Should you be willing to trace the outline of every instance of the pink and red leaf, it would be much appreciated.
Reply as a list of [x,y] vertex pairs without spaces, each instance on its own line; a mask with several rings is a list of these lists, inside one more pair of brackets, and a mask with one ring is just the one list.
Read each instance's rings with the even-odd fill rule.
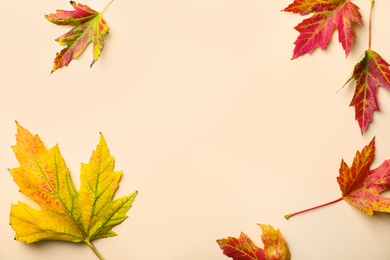
[[92,66],[98,59],[104,46],[103,37],[108,34],[109,28],[99,12],[95,11],[88,6],[76,3],[72,1],[70,2],[74,9],[73,11],[57,10],[56,13],[45,15],[47,20],[58,25],[69,25],[74,27],[68,32],[56,39],[61,45],[67,45],[61,52],[56,55],[52,72],[69,64],[73,59],[77,59],[91,41],[93,44],[93,60],[90,66]]
[[377,92],[378,86],[382,86],[388,90],[390,90],[390,74],[389,65],[379,54],[372,50],[366,50],[364,57],[358,64],[356,64],[352,75],[347,83],[352,79],[356,79],[356,86],[354,95],[350,105],[355,107],[355,118],[358,122],[361,129],[362,135],[366,130],[373,117],[373,112],[379,110],[379,107],[377,97]]
[[313,16],[304,20],[294,28],[300,33],[294,44],[295,46],[292,59],[298,58],[298,57],[308,53],[312,53],[318,47],[324,50],[329,43],[334,30],[338,30],[339,40],[348,57],[353,45],[353,40],[356,36],[355,27],[354,29],[355,24],[362,25],[362,18],[359,11],[359,8],[349,0],[296,0],[282,11],[296,13],[303,15],[313,14]]
[[217,240],[217,242],[222,250],[224,254],[236,260],[265,260],[264,250],[256,246],[249,237],[245,234],[241,232],[239,238],[229,237],[227,239],[223,239]]

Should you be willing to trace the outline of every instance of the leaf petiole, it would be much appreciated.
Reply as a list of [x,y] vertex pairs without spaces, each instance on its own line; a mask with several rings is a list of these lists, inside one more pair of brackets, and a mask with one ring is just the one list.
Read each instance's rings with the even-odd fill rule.
[[342,200],[344,198],[340,198],[335,200],[321,205],[311,208],[305,210],[290,214],[285,215],[284,217],[287,219],[289,219],[289,218],[302,213],[312,210],[322,207],[338,202]]
[[372,19],[372,13],[374,5],[375,0],[371,0],[371,4],[369,18],[368,34],[368,48],[370,51],[371,47],[371,35]]
[[93,245],[92,242],[91,242],[88,240],[86,240],[85,243],[89,246],[99,259],[100,260],[104,260],[104,259],[99,253]]
[[102,15],[105,11],[111,4],[114,0],[111,0],[101,12]]

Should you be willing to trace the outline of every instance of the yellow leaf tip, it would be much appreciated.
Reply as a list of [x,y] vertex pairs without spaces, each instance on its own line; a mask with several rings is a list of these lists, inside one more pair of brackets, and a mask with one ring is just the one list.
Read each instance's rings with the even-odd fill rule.
[[17,128],[18,133],[21,129],[23,129],[23,128],[18,121],[15,121]]

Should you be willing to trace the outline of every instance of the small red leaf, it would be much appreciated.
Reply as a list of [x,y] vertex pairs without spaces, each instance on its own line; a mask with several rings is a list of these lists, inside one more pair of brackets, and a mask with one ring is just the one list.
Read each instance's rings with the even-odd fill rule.
[[66,47],[57,54],[54,61],[54,65],[51,72],[53,72],[65,66],[68,66],[71,61],[78,58],[91,41],[93,45],[93,60],[90,66],[92,66],[98,59],[104,46],[103,37],[108,34],[109,30],[108,26],[102,17],[102,13],[97,12],[86,5],[78,4],[71,0],[70,2],[75,11],[56,10],[58,11],[56,13],[45,15],[45,18],[51,22],[60,25],[70,25],[74,27],[68,32],[56,39],[57,42],[62,45],[66,45]]
[[262,229],[263,233],[261,237],[264,245],[264,250],[256,246],[249,237],[245,234],[241,232],[239,238],[230,237],[217,240],[217,242],[225,255],[229,257],[233,258],[233,260],[290,260],[290,253],[287,244],[284,240],[279,230],[275,230],[272,226],[268,225],[258,224]]
[[378,86],[382,86],[389,90],[390,90],[390,74],[389,65],[379,54],[372,50],[366,50],[364,58],[357,64],[356,64],[352,75],[346,84],[352,79],[356,79],[356,87],[354,95],[350,105],[355,107],[355,118],[358,122],[361,129],[361,133],[363,134],[372,120],[374,111],[379,111],[379,107],[377,99],[377,90]]

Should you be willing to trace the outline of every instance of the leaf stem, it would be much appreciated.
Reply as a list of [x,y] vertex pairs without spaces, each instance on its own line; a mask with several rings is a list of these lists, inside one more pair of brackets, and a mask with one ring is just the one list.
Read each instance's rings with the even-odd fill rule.
[[103,10],[102,12],[101,10],[101,14],[103,14],[105,11],[111,4],[114,0],[111,0],[106,6]]
[[290,214],[285,215],[284,217],[287,219],[288,219],[293,216],[309,211],[315,209],[325,206],[338,202],[342,200],[342,198],[340,198],[335,200],[321,205],[311,208],[305,210]]
[[104,259],[99,253],[93,245],[92,242],[87,240],[87,241],[84,242],[89,246],[99,259],[100,260],[104,260]]
[[372,18],[372,13],[375,0],[369,0],[371,1],[371,5],[369,19],[368,34],[369,39],[368,40],[368,48],[370,51],[371,47],[371,34]]

